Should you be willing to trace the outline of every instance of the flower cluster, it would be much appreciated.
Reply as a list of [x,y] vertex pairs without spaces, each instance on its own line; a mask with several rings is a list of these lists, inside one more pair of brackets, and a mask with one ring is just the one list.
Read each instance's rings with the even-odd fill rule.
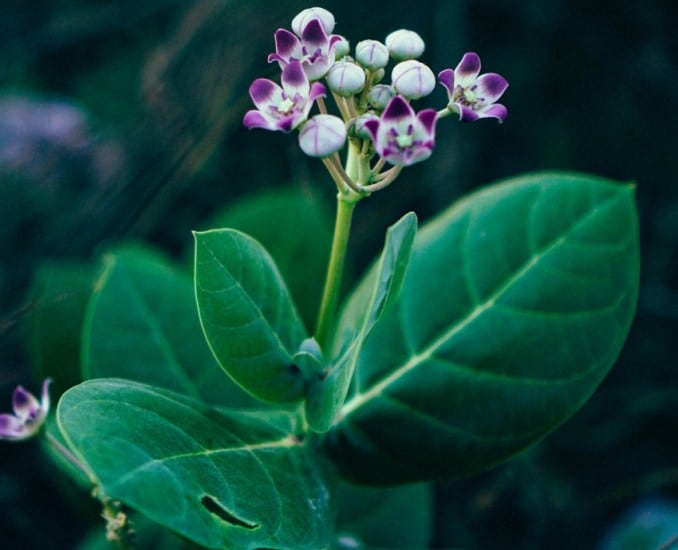
[[[351,57],[349,41],[334,33],[335,21],[333,14],[316,6],[302,11],[291,21],[292,30],[278,29],[275,33],[275,51],[268,56],[269,63],[277,62],[281,70],[281,85],[261,77],[252,83],[249,92],[256,109],[248,111],[243,120],[245,127],[287,132],[298,130],[299,145],[305,154],[321,158],[341,191],[362,196],[389,185],[403,167],[422,161],[432,155],[437,120],[456,113],[460,121],[468,122],[491,117],[501,122],[507,117],[507,107],[497,102],[508,86],[507,81],[497,73],[480,74],[480,57],[468,51],[454,69],[448,68],[439,72],[437,80],[447,92],[447,104],[440,110],[428,108],[416,112],[410,102],[429,96],[436,87],[436,78],[432,70],[419,60],[425,49],[424,40],[414,31],[402,29],[390,33],[383,42],[369,39],[358,42]],[[325,101],[329,90],[340,116],[329,114]],[[346,168],[342,167],[337,153],[349,143]],[[387,67],[391,61],[390,84],[384,83]],[[309,117],[315,103],[320,114]],[[394,166],[385,169],[386,162]]]

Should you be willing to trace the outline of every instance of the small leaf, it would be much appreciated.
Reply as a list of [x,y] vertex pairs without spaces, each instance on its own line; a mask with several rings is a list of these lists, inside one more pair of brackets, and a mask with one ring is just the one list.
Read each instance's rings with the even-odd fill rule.
[[287,290],[284,282],[270,256],[258,242],[244,234],[229,228],[196,233],[195,293],[204,334],[215,357],[224,370],[247,391],[261,399],[274,402],[289,402],[303,399],[307,390],[307,382],[300,369],[295,368],[292,357],[299,349],[305,337],[305,330]]
[[83,335],[83,378],[121,377],[161,386],[216,404],[233,407],[250,407],[263,405],[244,392],[227,377],[215,362],[204,340],[198,319],[191,279],[176,269],[161,254],[139,247],[126,247],[105,256],[105,269],[98,281],[90,302]]
[[415,213],[408,213],[387,230],[384,248],[379,262],[358,290],[342,318],[343,323],[338,330],[337,347],[338,358],[331,365],[327,374],[312,385],[306,404],[307,418],[311,429],[323,433],[329,429],[336,414],[346,399],[360,351],[365,340],[383,313],[398,296],[409,262],[413,243],[417,227],[417,219]]
[[633,318],[638,288],[639,262],[637,221],[632,187],[588,176],[547,173],[517,178],[476,193],[449,209],[419,232],[397,307],[382,317],[363,347],[356,372],[355,392],[340,411],[340,420],[326,438],[326,448],[346,478],[369,484],[383,484],[464,475],[496,465],[542,438],[575,412],[588,399],[618,356]]
[[99,488],[107,497],[119,500],[156,522],[199,544],[212,548],[319,548],[327,546],[331,532],[328,492],[311,450],[293,435],[294,425],[291,417],[278,413],[226,411],[214,409],[187,397],[139,383],[116,379],[99,379],[86,382],[66,392],[58,405],[57,416],[59,426],[73,451],[95,475]]

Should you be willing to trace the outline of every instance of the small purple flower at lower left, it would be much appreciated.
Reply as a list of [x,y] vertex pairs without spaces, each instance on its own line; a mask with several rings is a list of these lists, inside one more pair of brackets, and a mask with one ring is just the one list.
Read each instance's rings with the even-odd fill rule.
[[261,128],[274,131],[290,132],[306,121],[314,101],[318,98],[325,96],[325,87],[319,83],[310,84],[308,79],[299,61],[295,60],[287,64],[283,69],[281,79],[282,87],[269,79],[259,78],[252,83],[249,89],[249,93],[257,109],[248,111],[244,116],[243,123],[247,128]]
[[46,419],[50,407],[49,386],[52,380],[48,378],[43,382],[40,401],[32,394],[19,385],[13,393],[12,401],[14,414],[0,414],[0,440],[18,441],[30,438],[38,432]]

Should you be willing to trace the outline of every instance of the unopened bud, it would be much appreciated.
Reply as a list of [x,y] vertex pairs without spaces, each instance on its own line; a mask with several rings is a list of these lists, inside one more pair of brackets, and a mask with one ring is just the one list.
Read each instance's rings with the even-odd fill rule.
[[376,40],[363,40],[356,45],[356,61],[366,68],[372,70],[380,69],[386,66],[389,60],[389,53],[387,47],[382,43]]
[[434,89],[436,82],[435,76],[428,66],[416,60],[408,60],[397,64],[393,69],[391,75],[393,86],[397,93],[409,99],[417,99],[429,95]]
[[302,126],[299,133],[299,144],[303,152],[312,157],[325,157],[341,149],[344,145],[347,135],[346,128],[343,120],[335,116],[321,114],[313,117]]
[[380,111],[384,109],[389,102],[396,94],[394,89],[390,86],[382,84],[379,84],[372,87],[368,94],[368,100],[371,106]]
[[373,114],[368,113],[361,116],[357,118],[352,121],[349,128],[349,132],[351,136],[363,139],[371,139],[371,135],[365,126],[365,123],[370,120],[378,120],[378,117]]
[[335,26],[335,19],[333,14],[324,8],[316,7],[312,7],[303,10],[293,18],[291,25],[293,30],[298,36],[302,35],[303,30],[312,19],[319,19],[327,35],[331,34]]
[[389,34],[386,38],[385,42],[389,52],[397,60],[402,60],[415,59],[419,57],[423,54],[425,47],[424,41],[416,32],[404,29],[400,29]]
[[335,59],[340,59],[346,56],[350,51],[350,44],[348,40],[344,37],[340,35],[337,35],[340,39],[335,42],[333,48],[335,55]]
[[364,71],[361,67],[354,63],[346,61],[342,61],[334,64],[327,75],[327,82],[330,89],[335,93],[343,97],[349,97],[356,94],[362,90],[365,84],[366,77]]

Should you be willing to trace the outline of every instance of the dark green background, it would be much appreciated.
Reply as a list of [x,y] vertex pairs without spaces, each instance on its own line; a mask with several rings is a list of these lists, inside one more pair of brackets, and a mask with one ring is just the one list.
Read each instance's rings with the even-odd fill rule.
[[[385,227],[410,208],[424,220],[459,196],[495,179],[537,169],[561,169],[593,172],[616,180],[636,180],[642,239],[642,285],[636,321],[619,362],[587,406],[552,437],[503,467],[468,480],[438,485],[433,547],[494,548],[595,548],[624,511],[645,499],[678,498],[678,162],[676,156],[678,117],[678,8],[674,2],[548,1],[511,2],[498,0],[365,2],[324,2],[336,14],[337,29],[354,44],[404,26],[420,32],[428,47],[422,59],[436,71],[455,65],[466,50],[478,51],[486,70],[502,73],[511,84],[503,99],[510,116],[502,126],[487,120],[464,126],[449,118],[439,123],[436,154],[428,161],[406,170],[394,186],[358,207],[351,251],[357,273],[376,255]],[[9,409],[12,387],[31,382],[20,328],[36,307],[25,297],[35,268],[46,259],[91,258],[108,245],[124,239],[146,240],[181,259],[190,245],[190,230],[202,228],[210,215],[248,193],[291,183],[321,195],[332,209],[333,188],[320,162],[302,156],[294,137],[242,129],[241,118],[250,105],[246,87],[257,76],[274,77],[278,68],[265,62],[273,46],[272,32],[309,4],[293,1],[178,1],[3,0],[0,19],[0,393],[3,411]],[[24,548],[71,548],[97,519],[96,505],[76,493],[32,443],[0,445],[0,530],[2,541]],[[446,99],[440,88],[424,102],[439,107]]]

